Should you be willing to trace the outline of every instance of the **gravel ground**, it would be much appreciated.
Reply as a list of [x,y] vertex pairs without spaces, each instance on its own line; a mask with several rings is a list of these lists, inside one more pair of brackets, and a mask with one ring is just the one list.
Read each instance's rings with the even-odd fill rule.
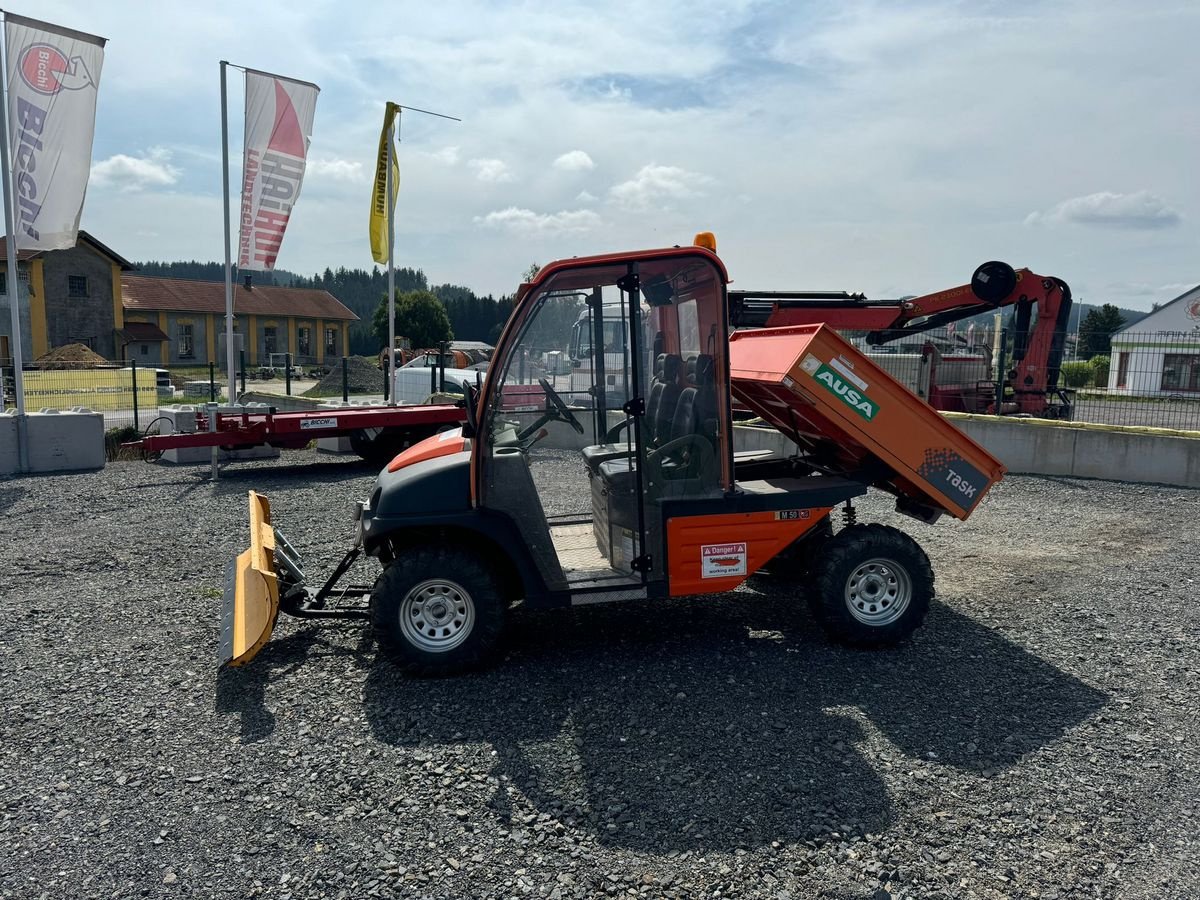
[[1187,430],[1200,430],[1200,403],[1193,399],[1154,401],[1147,401],[1082,397],[1077,400],[1074,418],[1078,421],[1104,424],[1157,427]]
[[[241,466],[213,485],[198,471],[119,462],[96,474],[0,481],[0,679],[0,897],[841,897],[1191,897],[1200,878],[1199,616],[1197,602],[1196,491],[1010,476],[966,524],[903,524],[931,553],[941,597],[915,640],[890,652],[858,652],[826,644],[790,588],[760,578],[723,597],[513,616],[505,659],[488,673],[433,681],[407,680],[380,658],[360,627],[282,621],[274,639],[248,669],[214,672],[222,562],[245,542],[245,489],[262,488],[274,501],[276,520],[318,567],[332,563],[349,535],[349,500],[366,496],[371,470],[297,451],[272,463]],[[895,520],[880,499],[860,506],[862,519]]]

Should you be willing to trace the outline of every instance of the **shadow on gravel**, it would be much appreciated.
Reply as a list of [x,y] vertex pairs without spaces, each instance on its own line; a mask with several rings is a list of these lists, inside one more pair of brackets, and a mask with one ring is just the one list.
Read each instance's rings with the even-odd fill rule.
[[306,625],[287,637],[278,637],[268,642],[249,666],[242,668],[222,668],[217,675],[215,709],[218,714],[240,716],[241,743],[246,744],[264,740],[275,730],[275,717],[265,704],[266,686],[271,682],[285,677],[302,666],[309,665],[321,666],[320,657],[351,655],[363,669],[367,664],[366,653],[371,644],[367,630],[362,628],[362,636],[356,647],[350,648],[325,641],[323,635],[330,634],[330,625]]
[[141,491],[149,487],[182,487],[182,497],[203,487],[219,494],[234,490],[242,492],[249,488],[277,489],[306,488],[316,484],[333,484],[375,475],[379,467],[361,460],[353,459],[330,463],[313,463],[289,465],[249,466],[221,469],[219,481],[212,482],[209,467],[182,466],[178,467],[166,466],[164,472],[174,475],[155,482],[133,484],[121,489],[127,491]]
[[755,596],[745,592],[707,601],[680,601],[546,613],[518,613],[508,634],[509,657],[491,671],[445,680],[407,680],[382,657],[373,661],[363,690],[368,720],[380,741],[403,746],[482,741],[494,745],[499,773],[509,777],[491,803],[501,821],[510,815],[505,783],[516,787],[537,809],[594,831],[601,842],[650,851],[722,849],[828,838],[834,832],[882,832],[895,815],[878,769],[915,765],[890,753],[865,757],[860,713],[906,756],[990,775],[1051,742],[1102,706],[1106,696],[967,618],[939,604],[917,640],[890,651],[858,651],[829,645],[792,598]]
[[0,486],[0,513],[7,511],[20,499],[27,493],[28,488],[12,485],[14,486]]
[[141,492],[149,488],[178,487],[179,491],[174,498],[175,503],[183,502],[199,491],[205,496],[244,495],[247,490],[252,489],[268,494],[308,489],[315,485],[355,481],[377,474],[378,468],[359,459],[338,465],[327,463],[317,463],[282,466],[257,466],[238,469],[222,469],[219,481],[213,482],[208,468],[180,467],[173,477],[151,482],[133,484],[117,490]]

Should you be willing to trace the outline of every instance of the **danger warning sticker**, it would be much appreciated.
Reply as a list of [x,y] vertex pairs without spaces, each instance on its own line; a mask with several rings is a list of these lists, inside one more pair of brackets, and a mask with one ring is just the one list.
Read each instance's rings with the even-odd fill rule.
[[747,571],[747,544],[742,542],[725,544],[701,545],[701,578],[744,576]]

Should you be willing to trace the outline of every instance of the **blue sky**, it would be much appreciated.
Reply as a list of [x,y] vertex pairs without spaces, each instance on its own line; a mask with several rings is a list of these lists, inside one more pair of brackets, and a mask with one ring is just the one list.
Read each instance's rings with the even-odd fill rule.
[[[366,221],[373,158],[385,99],[461,116],[463,123],[404,115],[396,262],[485,293],[510,292],[530,261],[687,242],[696,231],[713,230],[738,288],[862,290],[875,297],[925,292],[965,282],[979,262],[997,258],[1067,280],[1083,300],[1146,308],[1200,282],[1200,181],[1197,177],[1200,4],[943,2],[810,4],[738,0],[708,8],[673,2],[554,3],[176,2],[87,4],[43,0],[16,11],[108,37],[84,227],[130,259],[221,258],[218,59],[314,81],[321,86],[306,182],[277,264],[299,272],[370,265]],[[232,184],[240,155],[241,77],[231,69]]]

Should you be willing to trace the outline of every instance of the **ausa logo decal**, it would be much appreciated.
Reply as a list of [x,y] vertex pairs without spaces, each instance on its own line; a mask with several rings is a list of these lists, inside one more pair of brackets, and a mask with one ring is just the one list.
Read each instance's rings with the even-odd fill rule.
[[845,378],[826,364],[821,364],[816,370],[813,377],[829,391],[840,398],[861,417],[867,421],[872,421],[879,408],[877,404],[867,396],[864,392],[848,382]]

